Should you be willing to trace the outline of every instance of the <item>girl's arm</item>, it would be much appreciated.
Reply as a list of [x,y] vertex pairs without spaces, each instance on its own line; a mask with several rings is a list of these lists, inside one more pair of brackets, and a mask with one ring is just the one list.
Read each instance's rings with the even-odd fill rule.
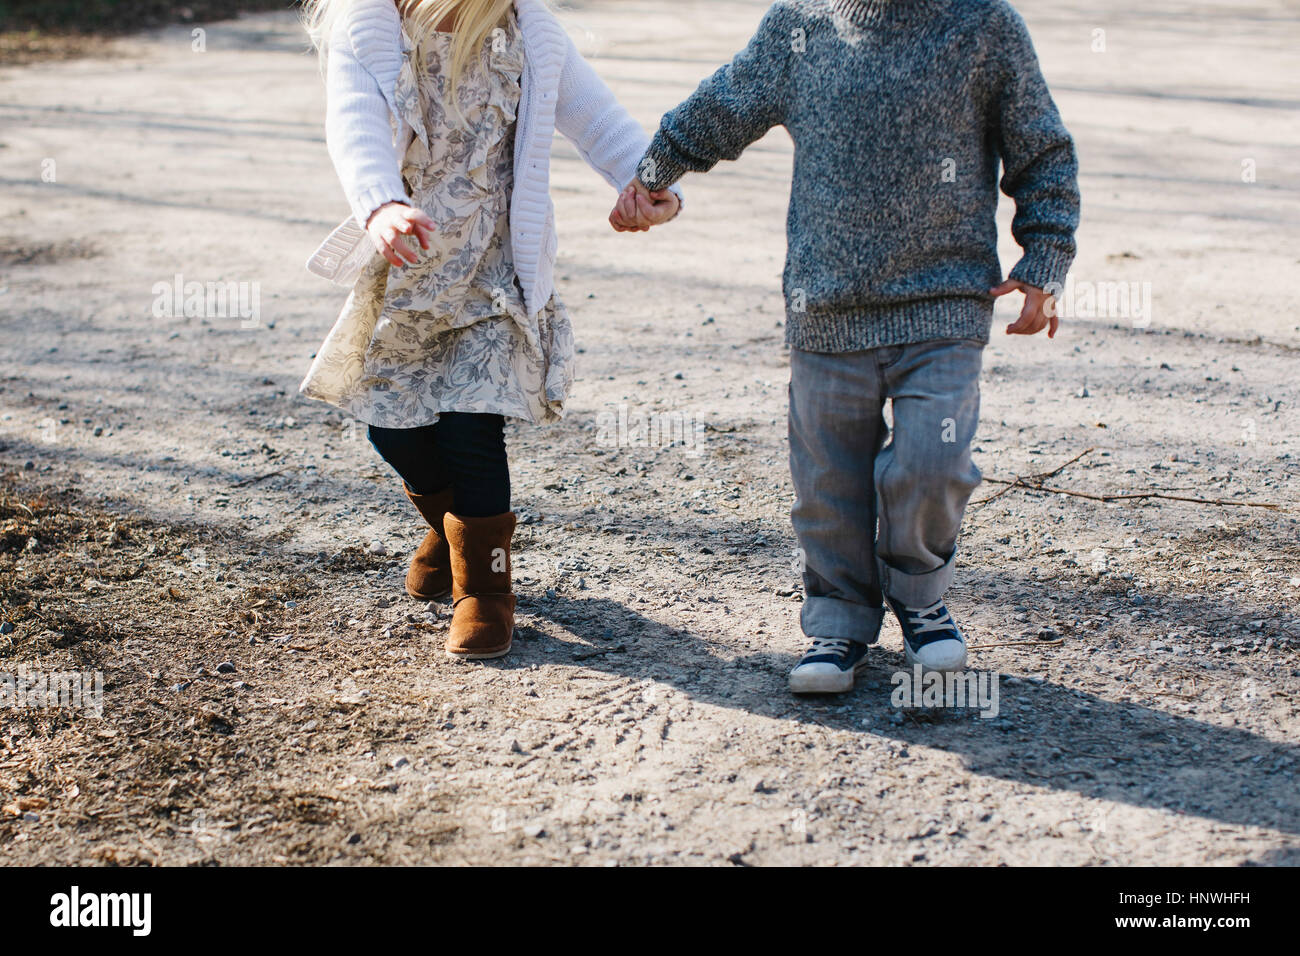
[[649,142],[649,136],[621,104],[609,88],[566,36],[567,52],[565,64],[561,73],[556,110],[556,129],[574,144],[584,160],[612,186],[621,191],[637,177],[637,164]]
[[[363,228],[375,210],[390,202],[409,203],[400,173],[390,120],[390,108],[376,80],[357,58],[344,16],[332,34],[328,50],[326,134],[327,147],[354,217]],[[401,43],[396,35],[393,42]]]

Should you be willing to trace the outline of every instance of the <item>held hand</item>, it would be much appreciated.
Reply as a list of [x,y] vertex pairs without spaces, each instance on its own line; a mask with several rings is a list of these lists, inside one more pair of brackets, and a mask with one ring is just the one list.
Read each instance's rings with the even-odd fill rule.
[[1049,338],[1054,338],[1059,324],[1055,297],[1038,288],[1014,279],[1009,279],[988,291],[995,298],[1016,291],[1024,292],[1025,301],[1018,319],[1006,328],[1006,334],[1034,335],[1047,326]]
[[418,255],[406,240],[406,236],[414,236],[422,249],[427,250],[435,225],[428,215],[422,211],[404,203],[391,202],[377,208],[367,221],[366,230],[377,251],[392,265],[398,267],[418,262]]
[[636,179],[624,189],[610,214],[609,221],[616,232],[633,232],[648,231],[652,226],[664,223],[675,217],[680,209],[680,200],[676,194],[667,189],[652,192]]

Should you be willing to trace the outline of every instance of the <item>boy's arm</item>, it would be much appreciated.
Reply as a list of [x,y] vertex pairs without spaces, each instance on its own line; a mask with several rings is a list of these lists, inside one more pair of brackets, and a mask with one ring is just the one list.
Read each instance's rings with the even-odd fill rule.
[[650,190],[662,189],[678,181],[687,171],[706,172],[722,160],[736,160],[745,148],[784,121],[793,37],[786,23],[782,3],[770,8],[747,47],[730,62],[704,81],[689,98],[665,115],[638,169],[640,181]]
[[1016,201],[1011,233],[1025,252],[1009,277],[1039,289],[1062,285],[1076,251],[1074,234],[1079,220],[1080,199],[1077,180],[1078,164],[1073,140],[1063,123],[1045,82],[1027,29],[1021,17],[1008,4],[1002,4],[1003,28],[995,34],[999,43],[997,100],[998,144],[1003,164],[1002,191]]

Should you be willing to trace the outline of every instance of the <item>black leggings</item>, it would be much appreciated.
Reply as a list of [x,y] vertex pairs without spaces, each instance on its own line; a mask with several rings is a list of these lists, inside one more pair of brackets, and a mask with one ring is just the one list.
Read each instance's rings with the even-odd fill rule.
[[428,426],[400,429],[369,426],[368,435],[373,446],[402,479],[411,491],[421,495],[434,494],[451,487],[453,491],[452,513],[465,517],[488,517],[510,511],[510,478],[504,438],[504,419],[501,415],[453,412],[444,412],[437,423]]

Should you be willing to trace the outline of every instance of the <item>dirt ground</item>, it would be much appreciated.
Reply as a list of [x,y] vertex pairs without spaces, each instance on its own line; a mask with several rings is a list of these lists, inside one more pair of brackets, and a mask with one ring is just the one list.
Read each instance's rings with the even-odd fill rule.
[[[784,676],[802,648],[784,421],[787,373],[779,283],[791,148],[780,130],[713,175],[688,179],[684,217],[652,235],[618,236],[603,221],[613,196],[564,143],[555,151],[561,288],[579,331],[583,375],[564,424],[510,430],[518,513],[519,632],[512,656],[489,665],[454,664],[441,654],[447,609],[410,602],[400,584],[420,523],[357,426],[295,392],[345,293],[304,273],[304,259],[346,210],[322,144],[322,85],[291,14],[269,14],[113,41],[104,56],[0,68],[0,672],[103,671],[103,716],[67,708],[0,710],[0,863],[1097,864],[1296,864],[1300,859],[1297,733],[1300,729],[1300,433],[1296,280],[1300,278],[1300,4],[1021,0],[1047,74],[1081,153],[1084,206],[1074,303],[1056,340],[995,337],[987,352],[977,461],[988,479],[969,510],[951,605],[972,642],[972,668],[999,673],[1000,712],[892,706],[902,642],[891,620],[856,692],[838,699],[792,699]],[[577,42],[646,127],[744,42],[762,14],[762,0],[588,2],[564,14]],[[702,441],[644,448],[611,441],[605,424],[622,409],[702,426]],[[165,308],[178,281],[245,284],[260,308],[186,317]],[[1091,311],[1085,293],[1123,282],[1135,295]]]

